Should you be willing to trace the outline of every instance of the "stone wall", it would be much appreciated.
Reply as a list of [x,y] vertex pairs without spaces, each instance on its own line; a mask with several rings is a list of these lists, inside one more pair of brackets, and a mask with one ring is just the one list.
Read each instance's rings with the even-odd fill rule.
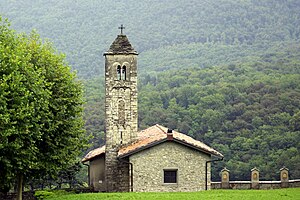
[[[105,60],[105,102],[106,144],[106,148],[115,147],[126,144],[130,143],[136,139],[136,135],[138,130],[138,126],[137,119],[138,121],[137,106],[137,55],[106,55]],[[127,71],[126,80],[119,80],[117,73],[117,66],[126,66]]]
[[229,170],[225,168],[221,171],[220,176],[221,174],[221,182],[212,182],[211,185],[211,189],[276,189],[283,188],[296,187],[300,187],[300,179],[294,180],[289,180],[289,170],[285,167],[281,168],[280,171],[280,181],[260,181],[259,179],[259,175],[260,175],[259,171],[256,167],[251,170],[251,181],[230,181],[230,172]]
[[[122,146],[132,142],[136,139],[137,130],[137,121],[138,117],[137,110],[137,54],[105,54],[105,100],[106,146],[105,174],[106,186],[106,191],[108,192],[129,191],[129,164],[124,162],[120,162],[117,158],[118,149]],[[126,70],[126,72],[120,71],[124,66]],[[119,73],[122,73],[123,77],[121,78]]]
[[106,151],[105,173],[106,191],[107,192],[129,192],[129,164],[124,162],[128,161],[128,159],[123,162],[119,161],[117,158],[117,154],[118,150],[116,148],[114,149],[110,149]]
[[[135,154],[130,157],[130,161],[133,165],[133,191],[136,192],[167,191],[194,191],[205,190],[205,165],[206,161],[210,160],[210,156],[180,144],[170,141],[163,143]],[[177,183],[169,183],[167,184],[163,183],[163,173],[164,169],[177,169]],[[208,189],[210,189],[210,163],[208,163]]]
[[[211,189],[278,189],[282,188],[281,185],[281,181],[259,181],[259,186],[256,188],[252,188],[251,185],[251,181],[229,181],[229,188],[222,188],[222,186],[221,182],[211,182]],[[298,180],[289,180],[288,185],[289,188],[293,188],[300,187],[300,179],[296,179]]]

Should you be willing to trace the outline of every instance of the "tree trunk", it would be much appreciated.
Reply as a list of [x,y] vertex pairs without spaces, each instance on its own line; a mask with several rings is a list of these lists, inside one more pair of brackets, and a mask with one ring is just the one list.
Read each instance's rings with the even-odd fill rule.
[[34,188],[33,183],[30,183],[30,189],[32,193],[34,190]]
[[23,175],[21,174],[19,174],[17,178],[17,196],[16,200],[22,200],[22,196],[23,184]]

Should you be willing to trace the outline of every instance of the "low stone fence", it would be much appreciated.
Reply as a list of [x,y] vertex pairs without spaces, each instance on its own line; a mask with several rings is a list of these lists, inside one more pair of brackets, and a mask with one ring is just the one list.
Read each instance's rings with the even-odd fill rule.
[[260,181],[259,178],[259,169],[255,168],[251,170],[251,181],[230,181],[229,177],[230,173],[229,169],[224,168],[221,172],[221,182],[211,182],[211,189],[268,189],[291,188],[300,187],[300,179],[293,180],[289,180],[288,172],[287,168],[284,167],[280,169],[280,181]]
[[[211,189],[277,189],[282,188],[281,185],[281,181],[259,181],[259,183],[257,187],[256,188],[252,188],[251,185],[251,181],[229,181],[229,187],[223,188],[221,182],[211,182]],[[289,180],[288,186],[289,188],[293,188],[300,187],[300,179],[295,179],[297,180]]]

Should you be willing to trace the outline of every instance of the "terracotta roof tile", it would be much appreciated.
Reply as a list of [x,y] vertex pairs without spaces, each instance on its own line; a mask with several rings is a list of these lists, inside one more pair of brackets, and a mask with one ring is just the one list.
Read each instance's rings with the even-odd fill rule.
[[134,151],[138,149],[143,148],[149,145],[162,140],[166,138],[167,136],[165,132],[161,129],[160,129],[158,125],[154,125],[156,126],[152,126],[142,131],[138,132],[137,137],[138,135],[138,139],[133,143],[121,148],[118,153],[119,156],[121,156],[130,152]]
[[100,147],[90,151],[82,160],[81,162],[86,162],[97,156],[101,155],[101,154],[105,153],[105,145],[104,145]]
[[173,132],[173,136],[174,138],[187,143],[191,145],[196,147],[216,156],[224,157],[223,156],[223,155],[214,149],[210,147],[204,143],[200,141],[193,139],[193,138],[181,133],[174,131]]
[[[128,145],[121,147],[121,148],[118,153],[118,156],[123,157],[123,156],[127,156],[135,153],[139,151],[152,146],[158,143],[168,140],[167,135],[168,128],[162,126],[157,124],[139,132],[138,133],[138,139],[134,142]],[[171,138],[172,137],[174,141],[180,142],[183,144],[188,145],[199,150],[219,157],[223,157],[223,155],[214,149],[205,144],[186,135],[175,131],[173,129]],[[83,162],[85,162],[103,153],[105,153],[105,146],[101,147],[91,151],[86,155],[82,161]]]
[[[138,140],[135,142],[127,146],[123,147],[119,150],[118,156],[123,156],[130,153],[135,152],[148,146],[150,146],[156,143],[157,142],[167,140],[167,134],[168,128],[162,126],[157,124],[157,125],[148,128],[138,133]],[[217,151],[202,142],[201,142],[190,137],[182,133],[177,132],[173,130],[172,129],[172,134],[173,138],[183,143],[194,147],[205,152],[219,157],[223,157],[223,155]]]

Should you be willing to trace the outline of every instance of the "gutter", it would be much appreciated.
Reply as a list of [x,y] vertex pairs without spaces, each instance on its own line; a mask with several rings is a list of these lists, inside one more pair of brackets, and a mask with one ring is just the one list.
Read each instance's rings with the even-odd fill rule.
[[123,159],[119,157],[117,158],[118,160],[119,161],[123,163],[129,164],[130,166],[130,192],[133,192],[133,164],[130,162],[123,160],[121,160]]
[[205,190],[208,190],[207,186],[208,182],[208,172],[207,167],[208,169],[208,163],[217,162],[218,161],[222,161],[223,159],[223,157],[219,158],[211,160],[206,161],[205,166]]

